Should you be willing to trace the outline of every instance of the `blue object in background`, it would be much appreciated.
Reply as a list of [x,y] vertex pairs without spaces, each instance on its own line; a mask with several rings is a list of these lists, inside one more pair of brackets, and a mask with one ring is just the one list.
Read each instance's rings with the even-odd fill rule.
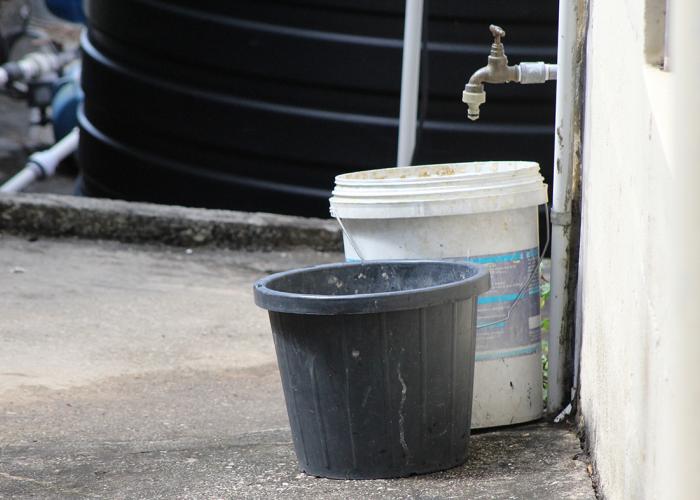
[[45,0],[45,4],[51,13],[67,21],[78,23],[84,23],[86,19],[83,8],[83,0]]
[[78,109],[83,100],[84,96],[79,82],[80,74],[80,67],[76,66],[54,84],[54,95],[51,106],[51,118],[54,134],[55,141],[58,141],[64,137],[74,128],[78,125],[77,114]]

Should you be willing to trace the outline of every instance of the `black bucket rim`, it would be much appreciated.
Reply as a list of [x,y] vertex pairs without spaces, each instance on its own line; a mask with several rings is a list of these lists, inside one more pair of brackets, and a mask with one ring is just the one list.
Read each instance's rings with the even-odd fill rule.
[[[370,260],[358,262],[346,262],[305,267],[273,274],[259,280],[254,285],[254,297],[256,305],[269,311],[296,314],[323,315],[358,314],[378,313],[423,308],[445,303],[469,299],[490,289],[490,273],[485,266],[468,262],[420,259],[416,260]],[[390,291],[367,294],[333,295],[304,294],[275,290],[269,286],[275,281],[286,278],[291,275],[332,269],[354,267],[360,269],[367,266],[386,266],[388,265],[417,265],[421,266],[438,265],[471,270],[468,277],[451,282],[407,290]]]

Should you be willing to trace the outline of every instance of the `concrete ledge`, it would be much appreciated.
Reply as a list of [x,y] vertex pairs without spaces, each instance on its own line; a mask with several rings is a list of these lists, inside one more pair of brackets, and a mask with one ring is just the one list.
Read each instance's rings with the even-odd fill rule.
[[342,234],[335,221],[270,214],[191,208],[112,200],[52,195],[17,194],[13,195],[0,195],[0,232],[22,235],[113,240],[129,243],[159,243],[184,247],[214,246],[245,250],[267,250],[306,247],[321,251],[342,251]]

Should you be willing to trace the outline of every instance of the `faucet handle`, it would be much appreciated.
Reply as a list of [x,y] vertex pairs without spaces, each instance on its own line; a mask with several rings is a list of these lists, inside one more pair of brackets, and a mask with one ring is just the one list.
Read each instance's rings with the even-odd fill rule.
[[505,30],[497,25],[491,24],[489,27],[490,31],[492,34],[494,38],[494,43],[496,44],[500,44],[501,42],[501,38],[505,38],[506,34]]

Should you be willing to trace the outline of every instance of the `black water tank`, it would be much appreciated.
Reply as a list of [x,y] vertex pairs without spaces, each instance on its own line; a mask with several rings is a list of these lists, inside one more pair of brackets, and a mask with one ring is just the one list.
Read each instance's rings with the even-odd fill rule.
[[[396,164],[404,6],[404,0],[88,0],[89,31],[83,39],[85,105],[80,117],[82,130],[80,150],[84,192],[89,195],[195,206],[325,216],[335,174]],[[488,102],[482,107],[482,119],[469,123],[460,95],[468,75],[486,62],[491,37],[487,26],[495,21],[507,30],[506,51],[512,63],[522,60],[556,60],[557,1],[465,0],[438,0],[426,3],[429,7],[429,106],[415,163],[512,159],[539,161],[550,180],[553,148],[554,84],[523,86],[514,84],[487,87]]]

